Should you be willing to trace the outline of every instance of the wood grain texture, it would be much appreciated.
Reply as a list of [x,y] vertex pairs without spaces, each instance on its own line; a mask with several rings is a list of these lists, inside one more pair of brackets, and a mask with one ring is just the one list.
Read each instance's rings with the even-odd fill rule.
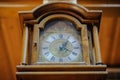
[[39,44],[39,28],[37,24],[35,24],[33,28],[33,35],[32,48],[32,53],[31,58],[32,56],[31,61],[32,61],[31,64],[35,64],[37,60],[38,53],[39,47],[38,48]]
[[89,47],[89,51],[90,63],[94,65],[96,64],[95,55],[94,51],[93,53],[93,49],[92,36],[92,32],[88,30],[87,33],[88,33],[88,37]]
[[101,56],[100,47],[98,34],[98,28],[95,26],[93,26],[93,39],[95,52],[96,62],[96,64],[101,64],[102,63]]
[[[21,46],[22,42],[22,37],[20,29],[19,20],[18,18],[0,18],[0,56],[1,54],[0,59],[1,60],[0,67],[0,80],[16,80],[15,72],[16,72],[15,66],[20,63],[21,59],[20,59],[22,55],[21,52],[22,54],[22,44]],[[7,25],[6,23],[7,21]]]
[[48,80],[48,76],[49,78],[50,79],[55,80],[59,80],[63,79],[63,80],[67,79],[74,80],[81,80],[79,79],[84,80],[90,80],[88,79],[96,80],[102,78],[100,79],[104,79],[107,73],[108,72],[100,71],[97,72],[93,71],[89,72],[89,71],[84,72],[72,71],[68,71],[70,72],[65,71],[59,72],[60,71],[56,72],[58,71],[54,72],[23,72],[25,73],[21,72],[19,72],[15,73],[19,76],[17,78],[19,79],[32,80],[32,78],[33,76],[35,80],[40,80],[38,79],[44,80]]
[[[18,11],[25,10],[30,10],[42,3],[42,1],[40,0],[19,0],[1,0],[0,3],[0,56],[1,54],[0,59],[1,63],[0,64],[0,80],[14,80],[16,79],[15,75],[16,69],[16,65],[20,64],[22,52],[21,46],[22,48],[22,39],[23,35],[22,30],[24,28],[21,28],[18,15]],[[114,7],[117,3],[119,6],[120,2],[119,0],[110,1],[112,0],[94,0],[96,1],[90,0],[78,0],[78,3],[81,4],[90,9],[99,9],[103,11],[101,22],[101,27],[99,33],[100,44],[101,52],[102,55],[101,55],[103,63],[112,66],[120,66],[120,53],[119,55],[120,49],[120,28],[120,7],[118,6]],[[106,6],[99,6],[98,4],[106,4]],[[107,5],[108,5],[110,6],[108,8]],[[110,5],[108,4],[112,4]]]
[[88,26],[84,25],[81,30],[82,40],[82,49],[83,53],[82,51],[84,59],[87,65],[88,64],[89,66],[90,63],[89,50],[88,35],[87,31],[87,27]]
[[33,72],[40,71],[105,71],[107,66],[105,65],[76,65],[72,64],[68,65],[58,65],[60,64],[54,65],[50,65],[52,64],[48,65],[42,64],[44,65],[19,65],[18,64],[17,69],[19,72],[26,71],[33,71],[31,72],[35,71]]
[[23,38],[23,44],[22,44],[23,46],[22,49],[23,47],[22,51],[23,49],[22,53],[22,57],[21,64],[25,65],[26,63],[27,65],[27,59],[28,47],[28,28],[25,24],[24,31],[23,35],[24,33]]

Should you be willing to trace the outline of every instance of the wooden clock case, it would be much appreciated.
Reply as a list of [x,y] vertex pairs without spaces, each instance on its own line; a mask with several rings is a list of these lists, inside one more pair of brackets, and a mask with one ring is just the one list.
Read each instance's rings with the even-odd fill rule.
[[[80,5],[70,3],[66,3],[60,2],[58,3],[54,3],[44,4],[39,6],[35,8],[31,11],[20,11],[19,14],[21,27],[23,31],[23,54],[21,62],[21,64],[17,66],[17,69],[16,76],[18,80],[43,80],[51,79],[56,80],[66,79],[73,80],[91,80],[89,79],[96,80],[102,80],[106,78],[107,73],[106,69],[106,65],[103,65],[102,63],[99,44],[98,32],[100,27],[100,23],[102,11],[100,10],[89,10],[84,7]],[[82,38],[82,42],[83,50],[82,48],[83,53],[83,57],[85,62],[85,64],[78,64],[74,63],[68,64],[58,64],[60,63],[54,64],[35,64],[38,51],[37,43],[38,41],[39,31],[44,30],[44,26],[50,21],[55,19],[65,19],[71,21],[75,25],[77,30],[81,31]]]

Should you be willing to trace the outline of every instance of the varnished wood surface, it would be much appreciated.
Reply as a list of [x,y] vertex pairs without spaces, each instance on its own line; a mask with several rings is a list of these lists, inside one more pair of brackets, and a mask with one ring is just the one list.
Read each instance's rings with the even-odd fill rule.
[[96,58],[95,56],[96,60],[96,64],[102,64],[101,54],[100,47],[98,34],[98,30],[97,26],[93,26],[93,40],[94,44],[95,54]]
[[[77,5],[69,3],[65,3],[59,2],[61,3],[51,3],[43,5],[40,5],[33,9],[32,12],[33,10],[33,15],[35,18],[36,20],[38,17],[40,22],[43,18],[48,16],[52,14],[57,14],[58,13],[65,14],[73,16],[79,20],[80,20],[82,24],[83,23],[87,24],[88,22],[88,24],[92,23],[96,23],[98,26],[96,27],[99,27],[99,24],[98,23],[100,22],[102,11],[100,10],[89,10],[81,5]],[[62,5],[64,6],[61,6]]]
[[[19,75],[19,77],[22,77],[22,78],[28,78],[28,77],[25,77],[26,75],[30,75],[34,73],[34,76],[37,77],[37,76],[35,76],[35,75],[38,75],[41,76],[41,79],[46,79],[42,77],[47,74],[51,79],[55,79],[58,80],[58,76],[60,80],[61,78],[64,79],[65,78],[65,76],[62,76],[63,73],[60,73],[58,74],[58,72],[56,72],[57,74],[56,74],[57,78],[54,77],[54,76],[52,76],[52,74],[50,72],[45,72],[44,74],[41,74],[41,73],[35,73],[34,71],[33,73],[29,73],[27,74],[27,73],[22,73],[20,72],[20,73],[17,73]],[[107,80],[119,80],[120,79],[119,73],[120,74],[120,68],[107,68],[107,71],[108,71],[108,76],[107,76]],[[78,77],[78,75],[82,74],[80,72],[79,73],[77,73],[77,75],[75,77],[73,77],[74,73],[67,74],[65,73],[65,75],[71,75],[71,76],[66,76],[72,80],[73,79],[73,80],[77,80],[78,79],[79,80],[79,79],[82,79],[83,80],[85,79],[85,75],[88,75],[85,73],[84,74],[82,73],[83,74],[82,76],[84,77]],[[96,74],[95,76],[98,77],[98,75],[97,75],[98,73],[92,72],[90,73],[88,72],[89,75],[90,75],[90,76],[87,77],[86,79],[90,80],[89,79],[91,79],[94,80],[96,78],[92,79],[92,77],[90,77],[90,76],[93,75],[94,73]],[[107,73],[105,72],[101,74],[101,72],[99,72],[100,74],[99,74],[99,77],[100,77],[100,75],[102,76],[103,74]],[[29,78],[30,80],[31,78]],[[38,79],[38,78],[35,78]],[[90,75],[90,74],[92,74]],[[48,74],[47,73],[48,73]],[[50,77],[51,76],[51,77]],[[84,78],[84,79],[83,79]]]
[[93,79],[91,80],[101,79],[99,78],[104,79],[106,76],[107,72],[102,71],[94,72],[96,71],[90,72],[89,71],[83,72],[74,71],[72,72],[73,71],[69,72],[63,72],[65,71],[61,72],[58,71],[54,72],[17,72],[16,75],[17,73],[17,78],[20,79],[28,80],[32,80],[33,76],[35,80],[39,80],[39,79],[43,80],[47,80],[48,78],[54,80],[59,80],[63,79],[64,80],[64,79],[77,80],[86,80]]
[[[66,72],[68,71],[60,71],[62,72],[57,71],[55,72],[17,72],[15,73],[19,76],[28,76],[28,77],[32,75],[34,76],[35,75],[40,75],[38,76],[43,75],[54,75],[52,76],[61,75],[65,75],[63,76],[70,75],[68,76],[72,75],[75,76],[79,75],[79,76],[87,75],[91,76],[92,75],[106,75],[108,73],[104,71],[99,71],[101,72],[97,71],[99,72],[92,71],[88,72],[90,71],[83,72],[73,71],[69,72],[71,71]],[[88,76],[86,76],[86,77],[87,77]]]
[[83,57],[86,63],[86,64],[90,65],[90,61],[89,52],[89,45],[88,40],[87,27],[88,26],[84,25],[81,30],[82,42],[83,49],[82,47],[83,51],[82,49],[83,53]]
[[23,48],[22,46],[23,50],[22,54],[23,52],[22,56],[22,59],[21,64],[27,64],[27,59],[26,61],[27,57],[27,53],[28,43],[28,28],[25,24],[24,26],[24,31],[23,35],[24,33],[23,38]]
[[19,65],[16,67],[19,72],[22,71],[35,71],[33,72],[38,71],[105,71],[107,66],[105,65],[47,65],[43,64],[45,65]]
[[[15,74],[16,70],[16,65],[18,65],[20,63],[22,52],[21,46],[22,42],[22,37],[23,37],[18,15],[18,11],[29,10],[33,9],[35,7],[40,4],[42,4],[42,1],[38,0],[37,1],[33,0],[25,0],[27,1],[21,0],[1,0],[0,3],[0,56],[1,54],[0,59],[1,60],[0,67],[0,80],[16,80]],[[120,14],[119,16],[120,12],[119,9],[120,9],[119,5],[120,1],[118,0],[89,0],[91,1],[85,0],[79,0],[78,3],[81,4],[90,9],[99,9],[103,10],[102,18],[100,27],[101,25],[99,36],[101,52],[102,56],[101,55],[103,63],[113,66],[120,66],[120,53],[119,55],[120,49],[120,30]]]
[[31,57],[32,55],[30,64],[35,64],[37,60],[38,50],[39,52],[39,46],[38,48],[39,44],[39,32],[40,32],[39,28],[37,24],[35,24],[33,28],[33,33],[32,46],[32,52]]
[[113,68],[109,67],[111,68],[107,68],[108,73],[107,80],[120,80],[120,68]]

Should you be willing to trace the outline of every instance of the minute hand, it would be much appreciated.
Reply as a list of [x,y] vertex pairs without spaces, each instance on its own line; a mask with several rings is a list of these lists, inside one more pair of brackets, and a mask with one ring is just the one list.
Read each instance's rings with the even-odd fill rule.
[[63,43],[62,44],[59,48],[59,51],[64,51],[67,45],[68,41],[67,41]]
[[66,48],[67,44],[68,44],[68,40],[61,45],[63,46],[61,47]]

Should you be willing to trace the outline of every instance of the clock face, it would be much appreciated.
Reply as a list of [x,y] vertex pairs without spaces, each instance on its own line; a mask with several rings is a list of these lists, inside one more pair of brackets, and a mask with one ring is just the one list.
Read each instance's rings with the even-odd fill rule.
[[49,23],[45,26],[45,30],[39,34],[42,34],[40,35],[39,48],[38,62],[64,62],[62,63],[69,62],[81,62],[83,61],[82,57],[82,53],[81,38],[79,32],[76,31],[73,24],[71,22],[60,20],[56,20],[58,21],[53,21]]
[[54,33],[56,34],[52,34],[46,38],[43,42],[42,47],[42,54],[45,58],[47,60],[51,62],[70,62],[74,60],[78,57],[81,52],[81,47],[79,43],[79,41],[69,34],[61,33]]

